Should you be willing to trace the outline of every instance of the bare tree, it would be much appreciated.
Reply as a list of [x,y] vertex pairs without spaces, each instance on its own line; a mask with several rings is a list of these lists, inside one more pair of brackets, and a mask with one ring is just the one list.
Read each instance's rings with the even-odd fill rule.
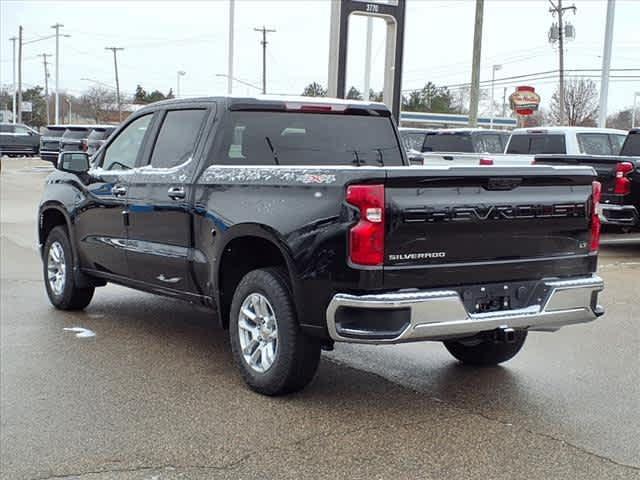
[[90,88],[80,97],[80,105],[81,113],[88,117],[93,118],[97,124],[105,120],[109,112],[117,109],[115,92],[103,87],[95,86]]
[[[598,113],[598,91],[595,83],[589,79],[579,78],[581,79],[571,79],[565,83],[565,108],[564,117],[569,126],[595,126]],[[551,99],[550,112],[550,116],[553,122],[559,124],[561,116],[560,112],[559,89],[556,90]]]

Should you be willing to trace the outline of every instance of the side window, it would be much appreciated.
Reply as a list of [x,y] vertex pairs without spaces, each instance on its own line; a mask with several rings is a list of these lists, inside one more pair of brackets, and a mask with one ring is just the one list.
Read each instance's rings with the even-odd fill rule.
[[583,133],[577,135],[581,153],[592,155],[611,155],[611,147],[609,141],[608,135],[603,133]]
[[147,114],[135,120],[127,126],[109,146],[105,153],[102,166],[105,170],[126,170],[134,167],[153,114]]
[[13,133],[14,131],[14,126],[12,125],[0,125],[0,133]]
[[17,133],[23,135],[27,135],[31,132],[30,131],[29,129],[25,127],[20,125],[16,125],[15,128],[15,133]]
[[207,110],[180,110],[168,111],[161,126],[151,159],[151,166],[154,168],[170,168],[185,163],[192,155],[196,145],[196,141],[206,114]]

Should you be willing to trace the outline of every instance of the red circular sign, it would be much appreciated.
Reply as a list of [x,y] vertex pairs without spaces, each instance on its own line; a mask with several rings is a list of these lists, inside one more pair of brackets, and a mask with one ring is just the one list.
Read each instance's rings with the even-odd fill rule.
[[509,98],[511,107],[518,115],[532,115],[538,108],[541,100],[539,95],[535,92],[535,88],[530,86],[517,86],[515,92],[511,94]]

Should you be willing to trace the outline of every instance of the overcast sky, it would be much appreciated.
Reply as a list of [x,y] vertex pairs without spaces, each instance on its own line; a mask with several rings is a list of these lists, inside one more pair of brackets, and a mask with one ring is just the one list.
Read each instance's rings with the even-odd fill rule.
[[[112,54],[103,47],[114,46],[125,48],[119,55],[120,88],[131,95],[139,83],[146,89],[175,90],[177,69],[187,71],[180,84],[183,96],[225,94],[227,80],[215,75],[227,72],[228,0],[200,1],[21,1],[1,0],[0,5],[0,82],[4,87],[12,82],[12,53],[9,37],[16,35],[21,23],[26,41],[54,33],[50,26],[57,22],[64,23],[63,32],[72,36],[61,40],[61,88],[78,95],[91,84],[81,78],[89,78],[111,85],[115,85]],[[235,18],[235,77],[260,86],[262,65],[260,35],[252,29],[263,24],[278,31],[268,36],[268,92],[299,94],[308,83],[316,80],[326,86],[329,49],[330,6],[329,0],[309,0],[261,1],[236,0]],[[403,90],[422,87],[426,81],[454,86],[470,81],[475,1],[471,0],[407,0]],[[503,64],[498,78],[558,69],[557,49],[548,44],[547,35],[552,21],[548,0],[487,0],[485,4],[481,80],[490,79],[492,64]],[[576,38],[566,46],[566,69],[596,69],[585,73],[599,83],[606,11],[606,0],[574,0],[578,13],[565,16],[576,27]],[[639,0],[616,0],[612,69],[640,69]],[[347,83],[362,90],[364,65],[365,19],[354,16],[351,20]],[[44,85],[41,53],[55,53],[55,40],[50,39],[24,45],[24,86]],[[611,78],[609,102],[609,113],[632,105],[634,92],[640,91],[640,78]],[[384,52],[383,22],[377,19],[374,29],[372,88],[381,90]],[[509,94],[518,83],[534,85],[546,105],[558,80],[553,78],[505,83]],[[640,71],[612,71],[612,77],[640,76]],[[234,93],[245,94],[257,91],[235,83]],[[501,99],[504,87],[501,83],[496,89],[496,100]],[[54,77],[52,64],[50,86]]]

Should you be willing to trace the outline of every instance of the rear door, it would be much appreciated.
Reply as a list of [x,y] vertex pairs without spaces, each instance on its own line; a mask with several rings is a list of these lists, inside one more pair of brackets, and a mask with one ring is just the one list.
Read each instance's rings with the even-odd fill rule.
[[388,212],[387,219],[385,281],[393,278],[394,272],[415,268],[418,276],[416,287],[431,283],[444,285],[448,282],[461,284],[475,281],[504,281],[516,278],[536,278],[535,264],[550,259],[547,274],[560,275],[565,273],[560,265],[553,271],[553,259],[571,256],[585,257],[589,254],[590,218],[593,173],[587,168],[566,173],[552,168],[514,168],[491,167],[487,168],[453,168],[449,171],[412,169],[408,172],[395,169],[389,171],[385,192]]
[[159,126],[156,140],[150,147],[145,165],[137,169],[130,182],[127,211],[129,220],[128,237],[128,261],[133,278],[153,287],[184,292],[192,291],[193,285],[189,273],[189,262],[193,260],[192,235],[192,203],[193,179],[197,165],[205,130],[204,125],[214,110],[211,104],[200,108],[175,108],[159,113]]

